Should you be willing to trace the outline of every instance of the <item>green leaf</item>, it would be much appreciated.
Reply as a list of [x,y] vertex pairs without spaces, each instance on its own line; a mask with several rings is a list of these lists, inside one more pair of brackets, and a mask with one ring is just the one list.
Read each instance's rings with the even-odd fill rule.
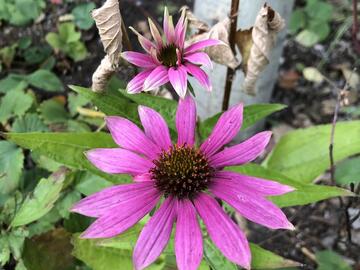
[[77,6],[72,10],[72,14],[74,17],[75,24],[81,29],[86,30],[90,29],[94,23],[94,21],[90,15],[90,12],[96,7],[94,3],[90,2],[91,3],[86,3],[80,4]]
[[66,122],[70,117],[68,113],[65,109],[63,105],[61,103],[54,99],[50,99],[45,101],[40,104],[39,109],[39,110],[44,121],[47,124],[59,123]]
[[0,266],[3,266],[9,261],[10,257],[10,248],[7,240],[6,235],[0,235]]
[[59,197],[60,192],[62,188],[65,177],[65,172],[58,172],[46,179],[46,178],[41,179],[37,186],[36,186],[32,196],[28,196],[22,204],[10,225],[14,227],[25,225],[34,221],[40,218],[50,211],[54,205],[55,202]]
[[327,38],[330,33],[331,30],[329,24],[326,22],[320,22],[314,21],[316,22],[311,22],[308,28],[308,30],[309,30],[317,35],[318,39],[319,43],[320,42]]
[[30,94],[26,93],[21,89],[16,89],[6,93],[5,96],[1,99],[0,106],[0,122],[4,122],[3,123],[13,116],[19,116],[24,115],[26,111],[30,108],[33,102],[33,98]]
[[9,133],[5,134],[7,139],[14,142],[24,148],[30,149],[48,157],[67,166],[81,170],[87,170],[108,180],[114,183],[126,183],[130,178],[126,175],[110,175],[102,172],[95,168],[86,158],[84,154],[85,151],[96,148],[108,148],[117,147],[109,134],[100,132],[96,133],[88,132],[90,133],[83,132],[85,133]]
[[204,246],[204,257],[209,266],[214,270],[237,270],[238,268],[235,264],[226,259],[222,254],[208,238],[204,238],[203,240]]
[[[244,130],[270,114],[283,109],[287,106],[286,105],[278,104],[255,104],[249,105],[244,107],[243,117],[243,121],[241,129]],[[200,123],[199,131],[203,139],[208,137],[211,133],[212,130],[219,118],[222,113],[219,113],[207,119]]]
[[[276,170],[293,179],[307,183],[313,182],[312,181],[330,167],[329,154],[329,148],[331,125],[319,125],[321,126],[312,127],[305,129],[301,129],[290,132],[281,138],[279,142],[275,147],[266,161],[265,164],[269,169]],[[334,161],[336,162],[360,152],[360,121],[350,121],[346,122],[338,122],[336,126],[334,142]]]
[[336,182],[341,185],[349,185],[350,183],[359,184],[360,182],[360,157],[354,157],[356,158],[351,158],[344,161],[340,163],[336,166],[335,177]]
[[45,36],[45,39],[50,46],[54,49],[58,50],[64,46],[65,46],[60,38],[60,37],[57,33],[51,32]]
[[66,23],[61,23],[58,28],[60,39],[65,43],[70,43],[78,41],[81,37],[81,33],[76,31],[75,26],[75,24],[71,22],[64,22]]
[[81,199],[81,195],[78,191],[74,190],[66,194],[63,198],[58,201],[55,207],[58,211],[61,217],[66,219],[68,218],[70,214],[70,210],[73,205]]
[[305,27],[306,23],[306,15],[303,9],[298,8],[292,13],[291,18],[289,24],[289,29],[292,34],[294,34],[301,29]]
[[112,183],[96,175],[89,173],[91,172],[80,171],[82,172],[77,172],[76,179],[76,184],[74,188],[78,191],[86,196],[88,196],[103,189],[107,187],[112,186]]
[[270,199],[280,207],[286,207],[290,206],[303,205],[315,202],[334,197],[341,196],[351,196],[354,194],[346,190],[332,186],[319,185],[302,183],[287,177],[278,172],[268,169],[256,164],[248,164],[241,166],[229,167],[226,169],[233,171],[243,174],[261,178],[271,180],[287,185],[294,187],[296,190],[290,193],[279,196],[270,197]]
[[68,108],[72,116],[76,115],[78,112],[77,108],[82,107],[89,103],[88,99],[84,97],[81,95],[77,95],[73,93],[69,93],[68,96]]
[[80,41],[76,41],[78,42],[73,42],[68,44],[64,49],[64,52],[71,58],[76,62],[79,61],[83,60],[87,57],[88,53],[87,48],[86,50],[85,44]]
[[49,131],[48,127],[46,126],[37,114],[32,113],[28,113],[21,117],[15,119],[14,123],[13,123],[11,131],[14,132],[22,133],[24,132]]
[[28,81],[31,85],[44,90],[53,92],[54,91],[63,91],[64,89],[62,83],[56,75],[52,72],[48,70],[40,69],[27,76]]
[[340,255],[335,252],[328,250],[324,250],[326,251],[321,251],[316,253],[316,257],[318,264],[317,270],[351,270],[351,268],[344,260]]
[[10,142],[4,141],[0,141],[0,194],[8,194],[17,188],[20,180],[21,172],[23,167],[24,155],[21,149],[14,144]]
[[307,29],[303,30],[295,37],[295,40],[303,46],[307,47],[311,47],[316,44],[320,40],[318,35],[315,33]]
[[27,231],[22,228],[17,228],[16,230],[12,230],[10,234],[7,237],[7,238],[11,252],[15,259],[18,260],[21,258],[21,254],[23,249],[23,246],[25,239],[28,235],[28,231]]
[[307,1],[307,6],[306,4],[305,9],[306,14],[310,17],[309,21],[321,22],[325,22],[330,21],[332,17],[333,9],[332,5],[327,3],[323,1]]
[[0,81],[0,92],[2,93],[6,93],[10,91],[15,89],[19,89],[24,90],[29,85],[24,80],[25,77],[23,75],[13,74],[9,74],[8,76],[1,80]]

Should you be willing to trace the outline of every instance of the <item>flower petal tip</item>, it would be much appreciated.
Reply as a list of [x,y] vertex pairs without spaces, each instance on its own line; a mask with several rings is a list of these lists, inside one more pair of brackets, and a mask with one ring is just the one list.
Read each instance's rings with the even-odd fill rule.
[[290,222],[288,222],[287,226],[284,228],[292,231],[294,231],[296,230],[296,227]]

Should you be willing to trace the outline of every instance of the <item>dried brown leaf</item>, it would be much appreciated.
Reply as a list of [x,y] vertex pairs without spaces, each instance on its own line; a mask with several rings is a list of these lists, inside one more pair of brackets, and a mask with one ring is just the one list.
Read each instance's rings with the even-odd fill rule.
[[188,6],[184,6],[180,9],[182,13],[184,9],[185,10],[185,14],[188,21],[188,24],[190,28],[201,33],[202,32],[207,32],[211,29],[210,28],[206,22],[202,21],[199,19],[193,14]]
[[252,26],[250,29],[244,30],[238,30],[235,37],[235,41],[238,48],[242,56],[242,67],[245,73],[247,73],[247,64],[250,57],[250,55],[251,49],[253,45],[252,34],[252,28],[253,30]]
[[97,68],[92,77],[92,90],[96,92],[100,92],[105,91],[106,87],[108,81],[111,77],[116,71],[116,66],[115,68],[112,64],[108,55],[106,55],[102,60],[100,64]]
[[258,14],[256,18],[254,26],[252,32],[252,36],[253,44],[251,48],[250,55],[247,64],[246,75],[244,84],[244,88],[245,92],[251,95],[255,95],[255,84],[258,77],[260,73],[266,66],[269,62],[270,53],[273,47],[275,42],[276,34],[282,30],[285,24],[283,18],[275,11],[269,6],[266,3],[261,9]]

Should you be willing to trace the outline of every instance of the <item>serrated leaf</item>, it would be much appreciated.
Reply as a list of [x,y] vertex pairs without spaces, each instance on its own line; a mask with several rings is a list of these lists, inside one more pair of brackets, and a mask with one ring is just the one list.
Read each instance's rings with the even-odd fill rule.
[[29,113],[21,117],[15,119],[11,129],[12,132],[16,132],[21,133],[26,132],[47,131],[49,131],[48,127],[46,126],[37,114]]
[[0,122],[4,122],[8,120],[10,118],[14,116],[19,116],[24,115],[26,111],[30,108],[33,102],[33,97],[29,94],[25,93],[22,89],[16,89],[6,93],[4,97],[1,99],[0,106]]
[[42,69],[40,69],[27,76],[27,80],[31,85],[44,90],[53,92],[54,91],[63,91],[64,89],[62,83],[58,77],[52,72],[48,70]]
[[[321,125],[313,127],[292,131],[282,137],[267,159],[265,164],[269,169],[278,171],[291,178],[306,183],[310,183],[318,176],[330,167],[329,150],[330,137],[331,129],[331,125]],[[360,121],[349,121],[347,122],[338,122],[336,126],[334,141],[334,161],[336,162],[355,154],[360,153]]]
[[25,225],[34,221],[40,218],[50,211],[54,205],[55,201],[59,198],[60,192],[62,188],[65,177],[65,172],[59,172],[54,174],[48,178],[44,178],[40,180],[37,186],[36,186],[32,195],[27,197],[22,204],[11,223],[11,226],[15,227]]
[[77,26],[81,29],[86,30],[90,29],[94,23],[94,21],[91,16],[90,13],[96,7],[94,3],[90,2],[91,3],[84,3],[80,4],[77,6],[72,10],[72,14],[74,17],[74,21]]
[[24,81],[24,78],[26,78],[22,75],[14,74],[9,74],[8,76],[1,80],[0,81],[0,91],[1,93],[5,93],[10,91],[14,89],[18,89],[25,90],[28,85],[26,81]]
[[290,193],[279,196],[269,197],[270,199],[280,207],[286,207],[290,206],[303,205],[315,202],[334,197],[341,196],[351,196],[354,194],[346,190],[332,186],[318,185],[312,184],[308,184],[291,179],[287,177],[276,171],[268,169],[256,164],[248,164],[241,166],[227,167],[228,170],[234,171],[243,174],[253,176],[278,182],[287,185],[294,187],[296,190]]
[[360,182],[360,157],[354,157],[356,158],[351,158],[344,161],[340,163],[336,166],[335,177],[336,182],[341,185],[349,185],[350,183],[359,184]]
[[[241,129],[242,131],[254,124],[258,121],[275,112],[286,108],[286,105],[278,104],[255,104],[249,105],[244,107],[243,118],[243,123]],[[199,131],[201,135],[202,139],[207,138],[210,134],[217,121],[222,113],[219,113],[209,118],[208,118],[199,124]]]
[[14,144],[10,142],[4,141],[0,141],[0,176],[1,174],[0,183],[0,194],[7,194],[11,192],[17,188],[20,180],[21,172],[23,167],[24,155],[21,149]]
[[65,109],[63,104],[54,99],[50,99],[45,101],[40,104],[39,109],[40,112],[43,119],[46,124],[61,123],[66,122],[70,117],[68,113]]

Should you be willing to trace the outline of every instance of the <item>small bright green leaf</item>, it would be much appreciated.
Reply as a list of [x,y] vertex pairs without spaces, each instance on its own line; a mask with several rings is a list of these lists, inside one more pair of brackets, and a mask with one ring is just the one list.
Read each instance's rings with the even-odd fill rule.
[[16,229],[11,231],[11,232],[7,237],[7,238],[11,252],[15,259],[18,260],[21,258],[21,254],[23,249],[23,246],[25,239],[28,235],[28,231],[27,231],[22,228],[18,228]]
[[10,142],[4,141],[0,141],[0,176],[1,174],[0,183],[0,194],[7,194],[11,192],[16,189],[19,183],[21,172],[23,165],[24,155],[21,149],[14,144]]
[[302,45],[306,47],[310,47],[314,45],[318,42],[319,42],[319,38],[317,34],[307,29],[304,29],[306,30],[303,30],[296,36],[295,40]]
[[48,70],[40,69],[29,75],[27,77],[28,82],[33,86],[48,91],[63,91],[64,89],[62,83],[58,77],[52,72]]
[[16,214],[11,224],[11,226],[15,227],[25,225],[34,221],[40,218],[50,211],[54,205],[55,202],[59,197],[60,192],[62,188],[65,177],[65,172],[60,172],[53,175],[46,179],[45,178],[41,179],[37,186],[36,186],[32,196],[28,196],[22,204],[20,208]]
[[63,105],[61,103],[54,99],[50,99],[41,103],[39,107],[39,110],[44,121],[47,124],[59,123],[66,122],[70,117],[68,113],[65,109]]
[[313,67],[307,67],[303,69],[303,75],[305,79],[311,82],[318,83],[320,83],[324,81],[324,77],[317,68]]
[[49,131],[48,127],[46,126],[37,114],[29,113],[21,117],[15,119],[15,120],[12,126],[12,132],[16,132],[20,133],[27,132],[45,131]]
[[75,24],[81,29],[86,30],[90,29],[91,27],[94,23],[94,21],[90,15],[90,12],[96,7],[94,3],[90,2],[91,3],[86,3],[80,4],[77,6],[72,10],[72,14],[74,17]]
[[341,185],[347,185],[351,183],[357,184],[360,183],[360,157],[354,157],[356,158],[351,158],[344,161],[340,163],[336,166],[335,177],[336,182]]
[[351,196],[354,194],[346,190],[332,186],[318,185],[312,184],[308,184],[296,181],[285,176],[278,172],[268,169],[256,164],[248,164],[241,166],[229,167],[226,169],[233,171],[243,174],[261,178],[271,180],[287,185],[294,187],[296,190],[290,193],[279,196],[270,197],[270,199],[280,207],[286,207],[290,206],[303,205],[315,202],[334,197],[341,196]]
[[66,48],[64,50],[65,53],[76,62],[79,61],[83,60],[87,57],[88,53],[87,48],[86,50],[85,44],[80,41],[76,41],[78,42],[73,42],[68,44]]
[[82,96],[83,95],[78,95],[74,93],[69,93],[68,96],[68,108],[72,116],[76,115],[78,112],[78,108],[83,106],[89,103],[88,99]]
[[324,250],[326,251],[321,251],[316,253],[316,257],[318,264],[317,270],[351,270],[351,268],[344,260],[339,254],[330,250]]
[[3,266],[9,261],[10,257],[10,248],[8,243],[7,238],[5,235],[1,235],[0,238],[0,266]]
[[24,115],[26,111],[30,108],[33,102],[33,97],[29,94],[20,89],[16,89],[6,93],[4,97],[1,99],[0,106],[0,122],[4,122],[8,120],[10,118],[14,116],[19,116]]
[[[267,159],[265,164],[269,169],[276,170],[293,179],[308,183],[312,182],[314,179],[330,167],[329,154],[329,149],[331,125],[321,125],[319,126],[296,130],[289,133],[282,137]],[[334,142],[334,161],[336,162],[355,154],[360,153],[360,121],[349,121],[347,122],[338,122],[336,126]]]
[[59,35],[57,33],[49,32],[45,37],[45,39],[53,49],[55,49],[59,50],[63,45]]

